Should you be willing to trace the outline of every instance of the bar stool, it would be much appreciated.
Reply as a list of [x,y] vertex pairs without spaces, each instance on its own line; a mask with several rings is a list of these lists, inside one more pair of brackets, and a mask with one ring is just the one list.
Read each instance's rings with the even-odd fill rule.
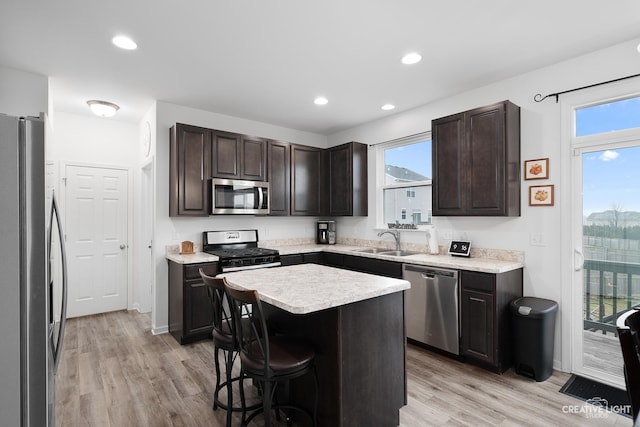
[[[240,381],[240,390],[242,409],[242,426],[246,426],[257,414],[264,413],[266,427],[270,427],[270,416],[271,410],[287,409],[302,413],[311,420],[314,427],[317,423],[318,385],[317,375],[314,363],[315,351],[311,346],[301,341],[285,336],[270,336],[267,326],[258,292],[254,290],[244,290],[233,286],[225,281],[226,292],[233,312],[234,328],[239,341],[241,366]],[[284,381],[288,381],[308,373],[313,374],[315,393],[313,413],[309,413],[306,409],[286,403],[274,403],[277,384]],[[247,409],[245,403],[243,381],[245,377],[249,377],[261,385],[262,393],[262,408],[255,410],[246,418]]]
[[[233,390],[232,385],[234,381],[239,381],[240,377],[232,378],[232,371],[234,363],[240,349],[239,343],[235,336],[232,317],[233,315],[227,302],[224,279],[206,275],[202,269],[199,270],[200,275],[206,286],[211,303],[213,315],[213,327],[212,336],[214,347],[214,362],[216,374],[216,382],[213,395],[213,410],[220,408],[227,411],[226,416],[226,426],[231,427],[231,422],[232,412],[235,411],[239,412],[243,410],[243,406],[237,407],[233,407]],[[225,381],[221,382],[219,355],[221,350],[225,358]],[[226,403],[222,403],[219,398],[219,391],[226,387],[227,395],[227,399]]]

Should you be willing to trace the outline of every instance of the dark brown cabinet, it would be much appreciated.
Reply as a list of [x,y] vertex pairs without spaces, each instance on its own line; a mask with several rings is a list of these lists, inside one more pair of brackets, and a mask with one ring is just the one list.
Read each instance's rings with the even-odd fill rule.
[[169,332],[182,344],[183,344],[211,337],[213,317],[207,290],[199,274],[199,269],[203,268],[206,274],[214,276],[218,273],[217,263],[181,264],[169,260]]
[[212,130],[211,167],[211,177],[217,178],[240,179],[248,180],[265,181],[267,172],[266,163],[267,155],[267,140],[262,138],[246,136],[228,132]]
[[170,129],[170,183],[169,212],[170,216],[209,216],[210,197],[208,188],[208,179],[210,175],[209,162],[211,146],[211,133],[209,129],[181,124],[177,124]]
[[368,208],[367,145],[355,142],[349,143],[330,148],[326,150],[328,170],[328,215],[335,216],[367,216]]
[[290,214],[302,216],[317,216],[322,214],[322,199],[324,186],[322,185],[323,157],[323,150],[315,147],[291,144],[290,148],[291,162],[291,201]]
[[461,353],[469,362],[475,362],[498,372],[502,372],[511,366],[510,335],[510,321],[509,302],[515,298],[522,296],[522,268],[498,274],[492,274],[479,272],[461,271],[460,277],[461,295],[460,311],[461,315]]
[[367,145],[354,142],[326,149],[270,140],[223,131],[203,128],[178,123],[171,128],[170,147],[170,216],[209,216],[211,207],[211,178],[269,181],[270,191],[270,216],[322,216],[367,216],[368,206]]
[[520,216],[520,108],[508,100],[496,104],[433,120],[432,131],[433,173],[434,179],[432,195],[433,215],[440,216]]
[[274,141],[269,141],[268,146],[268,179],[270,187],[270,215],[285,216],[289,215],[290,211],[290,144],[286,142]]

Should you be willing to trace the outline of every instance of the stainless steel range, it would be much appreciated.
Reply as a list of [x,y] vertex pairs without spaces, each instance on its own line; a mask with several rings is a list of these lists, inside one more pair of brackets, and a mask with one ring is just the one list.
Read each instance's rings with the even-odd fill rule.
[[258,230],[229,230],[227,231],[209,231],[203,232],[203,251],[219,257],[219,268],[221,272],[228,272],[260,268],[279,266],[281,265],[279,252],[276,250],[258,247]]

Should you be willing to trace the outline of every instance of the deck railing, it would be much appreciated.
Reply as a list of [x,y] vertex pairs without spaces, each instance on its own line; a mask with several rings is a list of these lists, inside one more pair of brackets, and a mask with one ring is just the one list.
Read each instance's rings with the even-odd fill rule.
[[635,263],[595,260],[585,260],[584,267],[585,290],[584,313],[584,330],[611,332],[617,336],[616,321],[619,315],[636,305],[640,302],[640,264]]

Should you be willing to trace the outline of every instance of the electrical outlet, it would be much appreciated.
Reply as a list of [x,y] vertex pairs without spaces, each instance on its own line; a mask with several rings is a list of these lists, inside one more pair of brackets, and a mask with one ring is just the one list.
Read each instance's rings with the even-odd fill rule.
[[546,246],[543,236],[541,233],[531,233],[530,236],[530,245],[533,246]]

